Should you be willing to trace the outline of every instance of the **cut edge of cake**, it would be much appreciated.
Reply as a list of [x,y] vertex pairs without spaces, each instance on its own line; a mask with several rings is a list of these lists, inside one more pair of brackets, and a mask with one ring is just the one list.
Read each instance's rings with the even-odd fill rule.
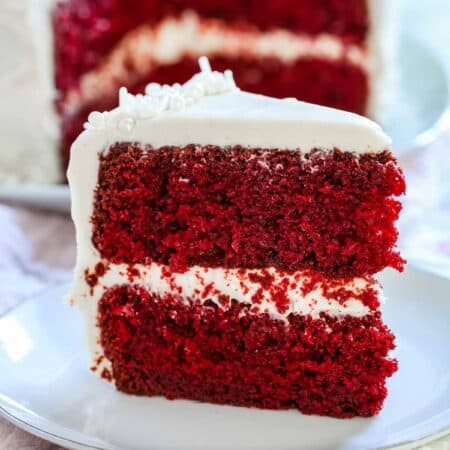
[[[381,288],[370,273],[361,276],[338,279],[309,270],[300,270],[294,273],[273,268],[255,269],[192,267],[179,272],[164,264],[116,264],[104,259],[93,243],[93,218],[101,156],[118,142],[127,142],[138,147],[145,143],[156,149],[168,146],[209,146],[254,148],[288,150],[305,154],[317,150],[327,153],[339,150],[356,158],[360,155],[382,153],[390,149],[391,141],[374,122],[358,115],[288,99],[280,100],[243,92],[236,87],[231,72],[220,73],[212,71],[206,58],[200,58],[201,72],[183,85],[161,86],[153,83],[147,86],[145,95],[130,95],[124,87],[119,92],[120,106],[112,111],[91,114],[83,132],[72,146],[68,177],[72,193],[72,216],[75,223],[78,250],[74,281],[70,295],[73,303],[81,310],[86,324],[94,371],[104,378],[114,382],[114,369],[104,353],[101,342],[106,340],[99,327],[103,320],[98,305],[112,304],[125,293],[119,290],[127,285],[144,295],[155,295],[161,300],[175,293],[184,306],[193,295],[200,304],[207,304],[214,296],[217,308],[231,308],[230,299],[240,302],[245,307],[251,297],[255,300],[254,308],[241,314],[258,314],[287,323],[296,315],[320,323],[325,317],[329,327],[341,320],[376,320],[366,326],[385,334],[382,353],[392,348],[392,338],[380,320]],[[354,414],[350,412],[337,413],[319,408],[316,412],[346,417]],[[363,415],[370,415],[379,411],[379,400],[366,411]],[[385,375],[389,376],[395,369],[387,358]],[[280,298],[279,284],[285,285],[281,297],[282,304],[274,304],[274,297]],[[386,396],[384,382],[380,387],[380,398]],[[125,310],[118,315],[124,317],[129,314]],[[126,391],[122,380],[119,388]],[[171,396],[163,391],[154,393]]]

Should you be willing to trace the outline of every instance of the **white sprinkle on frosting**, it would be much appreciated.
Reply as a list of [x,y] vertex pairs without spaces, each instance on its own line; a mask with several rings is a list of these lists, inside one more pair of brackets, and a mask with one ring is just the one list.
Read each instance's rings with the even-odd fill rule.
[[90,113],[88,117],[88,121],[85,125],[86,130],[87,129],[92,129],[101,130],[105,128],[106,126],[106,114],[108,113],[103,113],[96,111]]
[[[159,115],[164,112],[181,112],[186,106],[190,106],[199,101],[202,97],[222,94],[237,89],[232,73],[229,69],[223,73],[212,70],[207,57],[203,56],[198,59],[201,72],[195,75],[188,81],[182,85],[178,83],[171,85],[161,85],[157,83],[151,83],[146,86],[144,94],[133,95],[124,87],[119,88],[119,109],[125,113],[126,117],[121,118],[117,123],[117,129],[125,134],[131,132],[137,119],[148,119]],[[93,112],[88,116],[88,121],[85,125],[85,129],[101,130],[105,128],[109,112]]]
[[132,117],[123,117],[118,121],[117,126],[118,130],[123,134],[128,134],[132,132],[135,126],[136,122],[134,118]]

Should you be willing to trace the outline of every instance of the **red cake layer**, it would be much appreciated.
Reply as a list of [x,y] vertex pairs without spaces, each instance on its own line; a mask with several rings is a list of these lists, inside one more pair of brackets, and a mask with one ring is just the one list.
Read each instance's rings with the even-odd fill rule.
[[[232,70],[237,84],[242,90],[280,98],[293,97],[309,102],[337,108],[361,114],[366,112],[366,105],[369,89],[367,76],[362,68],[350,64],[344,60],[338,62],[319,59],[301,59],[292,64],[284,64],[274,59],[253,60],[248,58],[227,59],[229,58],[211,57],[210,62],[214,70],[223,71],[228,69]],[[100,111],[112,109],[118,104],[117,92],[119,87],[111,98],[102,98],[99,102],[87,104],[79,111],[67,113],[61,108],[62,118],[62,147],[64,168],[67,166],[71,144],[83,129],[83,125],[91,111]],[[186,81],[198,72],[198,62],[196,58],[187,57],[178,63],[150,68],[152,62],[149,62],[149,75],[129,88],[130,92],[135,93],[144,92],[145,87],[150,81],[170,84]]]
[[101,58],[111,51],[124,34],[143,23],[156,23],[166,16],[176,15],[188,8],[197,12],[202,16],[222,19],[236,24],[243,23],[250,23],[264,30],[272,28],[284,28],[298,32],[317,34],[326,32],[342,36],[349,42],[361,42],[365,39],[368,28],[368,13],[366,0],[254,0],[250,1],[234,0],[177,0],[169,1],[147,0],[134,0],[131,4],[123,0],[60,0],[54,9],[52,17],[54,33],[55,53],[56,87],[63,92],[78,85],[80,76],[95,67]]
[[[101,342],[107,358],[112,362],[113,374],[118,389],[127,393],[148,396],[163,395],[170,399],[183,398],[236,405],[279,409],[298,408],[302,413],[326,415],[337,417],[371,416],[379,412],[386,394],[385,379],[396,371],[397,363],[386,356],[394,347],[394,337],[381,321],[379,312],[360,318],[345,317],[341,321],[324,315],[319,319],[313,319],[309,316],[290,315],[287,323],[264,314],[249,313],[250,305],[232,301],[229,309],[223,309],[210,300],[203,305],[182,302],[170,296],[161,298],[138,287],[120,286],[108,290],[100,300],[98,321],[101,331]],[[103,376],[110,378],[111,374],[107,371]]]
[[357,155],[336,149],[330,152],[314,150],[302,155],[301,151],[248,149],[237,146],[229,148],[209,146],[164,147],[159,149],[123,143],[112,146],[101,158],[93,215],[93,242],[103,257],[115,263],[148,263],[152,261],[170,265],[173,270],[182,271],[188,266],[261,268],[274,267],[289,271],[308,268],[334,276],[355,276],[375,273],[389,266],[401,270],[404,262],[394,248],[397,238],[395,223],[401,208],[400,202],[394,198],[405,191],[404,177],[390,152]]

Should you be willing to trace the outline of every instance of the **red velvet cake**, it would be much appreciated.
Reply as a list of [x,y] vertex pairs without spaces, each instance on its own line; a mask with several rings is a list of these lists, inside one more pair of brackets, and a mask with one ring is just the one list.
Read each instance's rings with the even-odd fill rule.
[[[394,67],[392,54],[395,47],[392,29],[396,1],[385,0],[227,0],[171,0],[41,0],[29,2],[25,13],[17,6],[6,7],[14,22],[22,22],[20,28],[28,30],[22,40],[34,49],[22,57],[28,67],[16,82],[24,96],[18,108],[16,87],[5,121],[13,125],[26,123],[27,135],[23,133],[23,125],[14,131],[17,147],[4,161],[5,171],[0,170],[0,181],[12,178],[10,167],[21,167],[20,182],[49,183],[63,181],[72,142],[81,132],[90,112],[109,110],[118,103],[117,90],[124,85],[132,93],[143,93],[146,85],[151,82],[170,84],[187,81],[197,70],[197,58],[206,54],[215,70],[231,69],[238,84],[243,90],[279,98],[292,97],[305,101],[351,111],[378,119],[385,99],[390,97],[388,86]],[[21,162],[13,165],[10,160]]]
[[404,262],[395,248],[397,237],[395,223],[401,208],[398,198],[405,190],[403,175],[390,151],[390,140],[374,122],[355,114],[304,103],[291,98],[279,99],[248,93],[237,88],[231,72],[212,72],[207,59],[200,59],[201,72],[182,85],[147,84],[144,95],[134,95],[121,87],[118,107],[110,111],[90,113],[85,129],[73,144],[68,174],[72,197],[72,216],[76,225],[78,254],[71,299],[84,315],[92,357],[92,370],[125,393],[274,409],[298,408],[303,413],[338,417],[371,416],[379,412],[387,393],[385,380],[397,370],[397,362],[388,356],[394,345],[394,336],[381,319],[382,288],[373,276],[386,267],[402,270]]

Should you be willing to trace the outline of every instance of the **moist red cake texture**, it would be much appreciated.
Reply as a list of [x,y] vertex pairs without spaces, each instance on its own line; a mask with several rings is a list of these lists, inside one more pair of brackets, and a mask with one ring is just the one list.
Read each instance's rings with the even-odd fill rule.
[[381,320],[379,312],[360,318],[347,317],[338,319],[322,314],[320,319],[290,314],[287,324],[266,314],[250,312],[251,305],[231,301],[225,310],[213,302],[187,304],[172,296],[160,297],[141,288],[130,286],[119,286],[106,291],[99,304],[99,325],[101,329],[101,342],[107,358],[111,361],[115,382],[118,389],[130,394],[154,396],[163,395],[170,399],[183,398],[242,406],[279,409],[297,408],[305,414],[316,414],[345,418],[357,416],[371,416],[379,412],[386,394],[385,379],[397,370],[397,362],[387,357],[388,352],[394,348],[394,337]]
[[[372,275],[388,265],[402,271],[403,261],[394,248],[397,236],[394,223],[399,214],[400,204],[396,198],[406,190],[403,175],[390,152],[354,154],[337,149],[326,151],[316,149],[309,152],[191,145],[159,148],[132,143],[116,143],[101,154],[93,216],[93,242],[107,264],[99,263],[84,276],[91,289],[101,283],[111,264],[124,262],[129,283],[108,288],[100,299],[97,317],[103,354],[111,363],[111,370],[104,368],[100,375],[107,380],[114,379],[117,389],[130,394],[151,396],[163,395],[170,399],[185,398],[222,404],[279,409],[298,408],[301,412],[344,418],[359,416],[367,417],[378,413],[387,394],[386,381],[397,369],[397,362],[387,354],[395,347],[393,335],[381,319],[378,291],[371,287]],[[258,309],[262,294],[268,292],[279,313],[285,314],[289,305],[288,290],[295,288],[284,276],[277,280],[265,267],[276,268],[278,273],[297,273],[302,280],[302,296],[320,287],[325,297],[334,299],[343,305],[352,298],[366,306],[369,312],[361,318],[348,315],[335,317],[323,312],[317,316],[289,313],[283,319]],[[173,277],[195,265],[240,271],[242,291],[248,290],[246,283],[257,283],[261,286],[246,304],[221,293],[214,284],[199,279],[198,298],[186,298]],[[139,285],[140,270],[137,264],[164,264],[161,276],[169,280],[172,292],[161,295]],[[370,283],[356,292],[347,289],[347,283],[357,275]]]
[[[202,17],[222,20],[234,27],[255,27],[264,31],[279,28],[312,35],[327,33],[336,35],[343,39],[345,44],[364,44],[369,28],[367,0],[287,0],[248,2],[239,0],[227,1],[186,1],[137,0],[133,2],[133,7],[123,0],[66,0],[58,3],[53,12],[55,83],[57,94],[56,103],[61,119],[61,150],[63,167],[67,167],[71,143],[81,131],[90,111],[110,109],[117,104],[116,94],[83,104],[75,109],[64,104],[68,92],[78,90],[81,77],[101,63],[128,32],[143,24],[155,24],[167,17],[177,17],[187,9],[195,11]],[[239,58],[224,58],[219,55],[210,55],[211,64],[218,70],[231,69],[239,85],[243,90],[276,97],[295,97],[305,101],[321,104],[362,114],[366,112],[369,87],[367,75],[364,69],[345,60],[331,61],[320,58],[303,58],[287,64],[275,58],[256,58],[246,54]],[[178,61],[157,67],[149,60],[149,69],[144,77],[130,71],[130,81],[126,84],[131,93],[142,92],[148,82],[173,83],[188,80],[197,70],[197,58],[186,54]]]
[[394,225],[402,205],[396,197],[405,192],[404,178],[392,155],[387,152],[356,155],[336,149],[330,152],[316,150],[303,154],[299,151],[252,149],[238,147],[224,148],[208,146],[165,147],[161,149],[121,142],[102,154],[92,222],[94,227],[93,242],[103,257],[115,263],[147,263],[153,261],[169,265],[174,271],[182,271],[190,266],[259,268],[273,267],[285,270],[314,269],[330,276],[365,276],[389,267],[401,270],[404,263],[395,248],[398,233]]

